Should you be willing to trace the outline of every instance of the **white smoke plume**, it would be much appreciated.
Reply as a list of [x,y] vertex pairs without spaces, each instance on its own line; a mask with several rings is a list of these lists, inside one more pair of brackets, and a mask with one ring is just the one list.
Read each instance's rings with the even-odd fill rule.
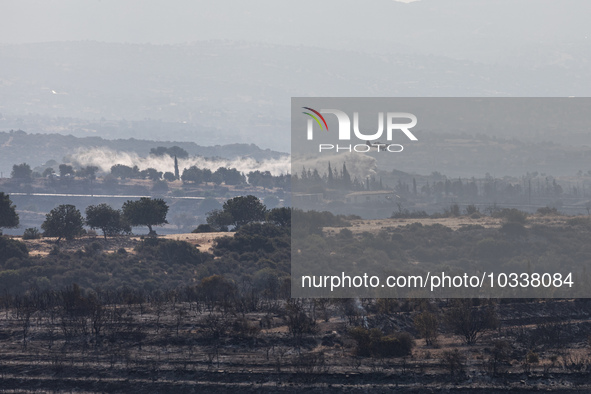
[[[143,157],[134,152],[118,151],[106,148],[81,148],[66,159],[72,163],[81,167],[88,166],[96,166],[105,173],[109,173],[112,166],[117,164],[121,164],[132,167],[137,165],[140,170],[144,170],[148,168],[154,168],[159,171],[166,172],[174,172],[174,159],[167,155],[159,156],[150,155],[146,157]],[[290,173],[290,156],[287,155],[277,159],[270,159],[259,161],[249,157],[229,159],[215,158],[217,159],[208,159],[201,157],[191,157],[183,159],[178,159],[179,169],[182,175],[183,169],[193,166],[210,169],[212,172],[221,167],[234,168],[247,175],[250,171],[269,171],[272,175],[276,176]]]

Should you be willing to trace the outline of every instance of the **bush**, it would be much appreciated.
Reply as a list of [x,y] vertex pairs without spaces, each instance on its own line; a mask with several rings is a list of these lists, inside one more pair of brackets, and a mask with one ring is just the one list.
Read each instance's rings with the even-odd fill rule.
[[560,215],[556,207],[550,207],[546,206],[546,207],[539,208],[537,209],[537,213],[543,216],[554,215]]
[[486,331],[497,328],[498,324],[498,317],[496,312],[492,306],[478,307],[473,305],[472,299],[456,299],[453,304],[446,312],[444,317],[447,324],[454,334],[462,336],[466,344],[470,345],[474,345],[482,336]]
[[411,354],[412,349],[414,345],[414,341],[410,334],[406,332],[401,332],[385,336],[379,329],[375,328],[370,330],[359,326],[350,330],[349,334],[357,343],[355,351],[357,356],[367,357],[371,356],[376,357],[403,357]]
[[209,255],[202,253],[194,246],[186,242],[182,241],[166,240],[153,237],[148,237],[134,248],[141,256],[154,258],[154,257],[170,265],[177,264],[202,264],[208,259]]
[[397,218],[402,219],[406,218],[413,219],[423,218],[427,218],[430,216],[425,212],[427,211],[413,211],[411,212],[406,209],[404,210],[392,212],[394,213],[390,217],[395,219]]
[[526,356],[526,362],[530,364],[538,364],[539,362],[539,355],[536,353],[532,351],[530,351]]
[[493,376],[495,376],[499,373],[504,373],[511,364],[511,357],[512,347],[510,342],[506,340],[496,340],[491,350],[491,354],[486,364],[488,372]]
[[339,235],[338,233],[339,238],[346,239],[353,239],[353,234],[351,230],[347,228],[344,228],[340,230]]
[[23,236],[23,240],[39,239],[41,238],[41,234],[39,230],[36,228],[28,228],[24,231]]
[[406,332],[402,332],[387,336],[381,338],[377,344],[378,346],[376,353],[376,355],[383,357],[403,357],[411,354],[414,345],[414,341],[410,334]]
[[426,311],[419,314],[414,317],[414,323],[416,328],[419,332],[421,336],[425,339],[427,345],[432,345],[436,343],[438,334],[438,330],[439,324],[437,316],[430,312]]
[[25,244],[21,242],[14,240],[0,237],[0,264],[4,264],[8,260],[13,257],[21,259],[28,257],[28,250]]
[[492,216],[498,218],[502,218],[506,220],[506,222],[513,222],[518,223],[525,224],[528,215],[527,213],[514,208],[509,209],[505,208],[493,213]]
[[203,233],[216,232],[219,230],[217,230],[210,225],[208,224],[200,224],[197,228],[192,231],[192,233]]

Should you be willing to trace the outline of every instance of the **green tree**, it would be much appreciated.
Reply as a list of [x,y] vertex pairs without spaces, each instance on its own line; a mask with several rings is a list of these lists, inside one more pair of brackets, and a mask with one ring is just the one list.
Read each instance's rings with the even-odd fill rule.
[[65,205],[60,205],[52,210],[46,215],[46,219],[41,226],[44,231],[44,235],[50,237],[58,237],[57,243],[59,243],[62,238],[69,240],[80,234],[83,230],[83,219],[81,213],[74,205],[64,204]]
[[11,173],[11,177],[15,179],[26,180],[30,180],[32,175],[32,171],[28,163],[23,163],[18,165],[13,165],[13,168]]
[[195,166],[191,166],[190,168],[184,170],[182,175],[181,178],[184,182],[189,182],[193,183],[198,184],[205,182],[205,171]]
[[171,172],[166,172],[163,174],[163,178],[167,181],[171,182],[176,180],[177,179],[175,175]]
[[137,178],[140,172],[138,166],[131,167],[121,164],[116,164],[111,167],[110,172],[115,177],[123,179],[130,178]]
[[232,219],[232,223],[231,224],[238,228],[248,223],[265,220],[266,208],[258,198],[252,195],[240,196],[227,200],[223,205],[223,211],[231,215]]
[[73,166],[65,164],[60,164],[59,167],[60,177],[63,178],[67,175],[74,175],[74,173]]
[[161,179],[163,173],[153,168],[147,168],[147,169],[140,172],[140,175],[149,179],[153,181],[157,181]]
[[187,151],[182,148],[178,146],[173,146],[167,149],[167,151],[168,155],[180,158],[187,158],[189,155]]
[[19,217],[16,211],[16,206],[12,202],[9,197],[9,195],[2,192],[0,192],[0,228],[13,228],[18,227],[19,223]]
[[81,168],[78,172],[77,170],[77,175],[83,178],[86,178],[91,180],[95,180],[96,178],[96,173],[98,172],[99,168],[96,166],[88,166]]
[[147,226],[150,234],[155,234],[152,228],[152,226],[167,224],[166,217],[169,207],[163,199],[154,199],[143,197],[136,201],[128,200],[123,205],[123,215],[132,226]]
[[42,173],[41,176],[45,178],[49,176],[54,174],[55,172],[53,168],[49,167],[50,168],[46,168]]
[[266,217],[266,221],[270,222],[279,226],[284,226],[291,227],[291,208],[285,207],[279,208],[274,208],[267,212]]
[[215,209],[210,211],[206,219],[207,224],[215,231],[228,231],[228,226],[232,224],[233,220],[231,214],[225,211],[219,209]]
[[217,184],[223,182],[227,185],[236,185],[241,184],[246,182],[245,176],[240,173],[237,169],[233,168],[228,169],[224,167],[219,167],[212,175],[212,181]]
[[114,209],[107,204],[103,203],[98,205],[91,205],[86,208],[86,224],[93,229],[100,228],[102,231],[106,241],[107,236],[113,236],[125,232],[130,232],[131,230],[129,224],[124,221],[120,210]]

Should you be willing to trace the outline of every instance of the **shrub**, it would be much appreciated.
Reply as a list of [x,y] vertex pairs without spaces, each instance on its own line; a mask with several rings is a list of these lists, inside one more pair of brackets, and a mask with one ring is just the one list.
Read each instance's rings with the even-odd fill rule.
[[339,238],[346,239],[351,239],[353,238],[353,234],[351,230],[347,228],[344,228],[340,230],[339,235],[338,233]]
[[406,209],[405,210],[395,211],[391,216],[391,218],[399,218],[403,219],[405,218],[414,219],[423,218],[427,218],[430,216],[425,212],[427,211],[413,211],[411,212]]
[[538,364],[539,362],[539,355],[536,353],[532,351],[531,351],[527,353],[526,359],[527,363],[532,364]]
[[439,323],[436,315],[430,312],[426,311],[415,316],[414,321],[415,327],[419,332],[421,336],[425,339],[427,345],[432,345],[436,343],[438,334]]
[[41,234],[39,230],[36,228],[28,228],[24,231],[23,236],[23,240],[39,239],[41,238]]
[[447,324],[454,334],[462,336],[466,344],[473,345],[478,341],[487,330],[495,329],[498,325],[498,318],[496,312],[493,307],[474,307],[471,299],[457,299],[451,307],[446,311],[445,318]]
[[406,332],[402,332],[395,334],[386,336],[381,338],[377,344],[376,355],[383,357],[403,357],[411,354],[414,345],[414,341],[410,334]]
[[200,224],[197,228],[192,231],[192,233],[205,233],[214,232],[218,231],[209,224]]
[[402,357],[410,354],[414,345],[414,341],[410,334],[406,332],[401,332],[385,336],[379,329],[375,328],[370,330],[359,326],[350,330],[349,334],[357,343],[355,351],[357,356],[367,357],[371,356],[378,357]]
[[510,364],[512,348],[510,342],[506,340],[498,340],[494,342],[494,345],[491,351],[491,354],[486,364],[488,372],[493,376],[495,376],[499,373],[506,372],[507,368]]
[[465,363],[466,359],[464,355],[460,353],[458,349],[454,349],[453,351],[447,351],[443,352],[442,358],[441,360],[444,365],[448,371],[452,376],[456,375],[460,375],[464,373]]
[[549,207],[548,206],[540,208],[537,209],[537,213],[543,216],[554,215],[558,215],[560,214],[557,209],[558,208],[553,207]]
[[14,240],[0,237],[0,264],[4,264],[7,260],[13,257],[21,259],[28,257],[28,250],[25,244],[21,242]]
[[492,216],[498,218],[502,218],[506,220],[506,222],[514,222],[524,224],[526,221],[528,215],[527,213],[514,208],[508,209],[509,208],[504,208],[499,211],[493,213]]

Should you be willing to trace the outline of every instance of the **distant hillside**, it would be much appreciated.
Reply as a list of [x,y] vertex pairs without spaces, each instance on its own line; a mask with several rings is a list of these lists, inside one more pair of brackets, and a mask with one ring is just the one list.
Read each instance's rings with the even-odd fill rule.
[[[587,46],[575,44],[565,53],[548,49],[540,52],[548,57],[580,59],[565,67],[542,63],[529,64],[518,59],[531,58],[535,48],[526,48],[508,62],[485,64],[473,61],[452,59],[443,55],[418,54],[404,46],[394,45],[374,53],[349,50],[217,40],[178,45],[150,45],[89,42],[54,42],[38,44],[0,45],[0,130],[19,129],[36,132],[72,134],[78,136],[98,135],[109,138],[176,139],[209,145],[218,143],[247,142],[285,151],[289,149],[289,114],[290,98],[299,96],[322,97],[393,97],[554,96],[588,96],[589,67]],[[569,143],[586,142],[582,134],[577,141],[569,137]],[[511,137],[498,130],[498,136]],[[556,135],[542,135],[546,140]]]
[[122,139],[110,140],[99,137],[91,137],[79,138],[71,135],[51,134],[32,134],[20,131],[0,132],[0,170],[5,177],[9,177],[13,164],[27,162],[33,167],[41,165],[52,159],[61,162],[63,157],[72,153],[80,148],[107,148],[116,151],[134,152],[141,156],[147,156],[151,149],[160,146],[170,147],[176,145],[182,147],[191,155],[232,159],[242,157],[249,157],[259,161],[267,159],[277,159],[287,154],[279,152],[261,149],[253,144],[235,144],[208,146],[201,146],[192,142],[170,141],[156,141],[132,139]]

